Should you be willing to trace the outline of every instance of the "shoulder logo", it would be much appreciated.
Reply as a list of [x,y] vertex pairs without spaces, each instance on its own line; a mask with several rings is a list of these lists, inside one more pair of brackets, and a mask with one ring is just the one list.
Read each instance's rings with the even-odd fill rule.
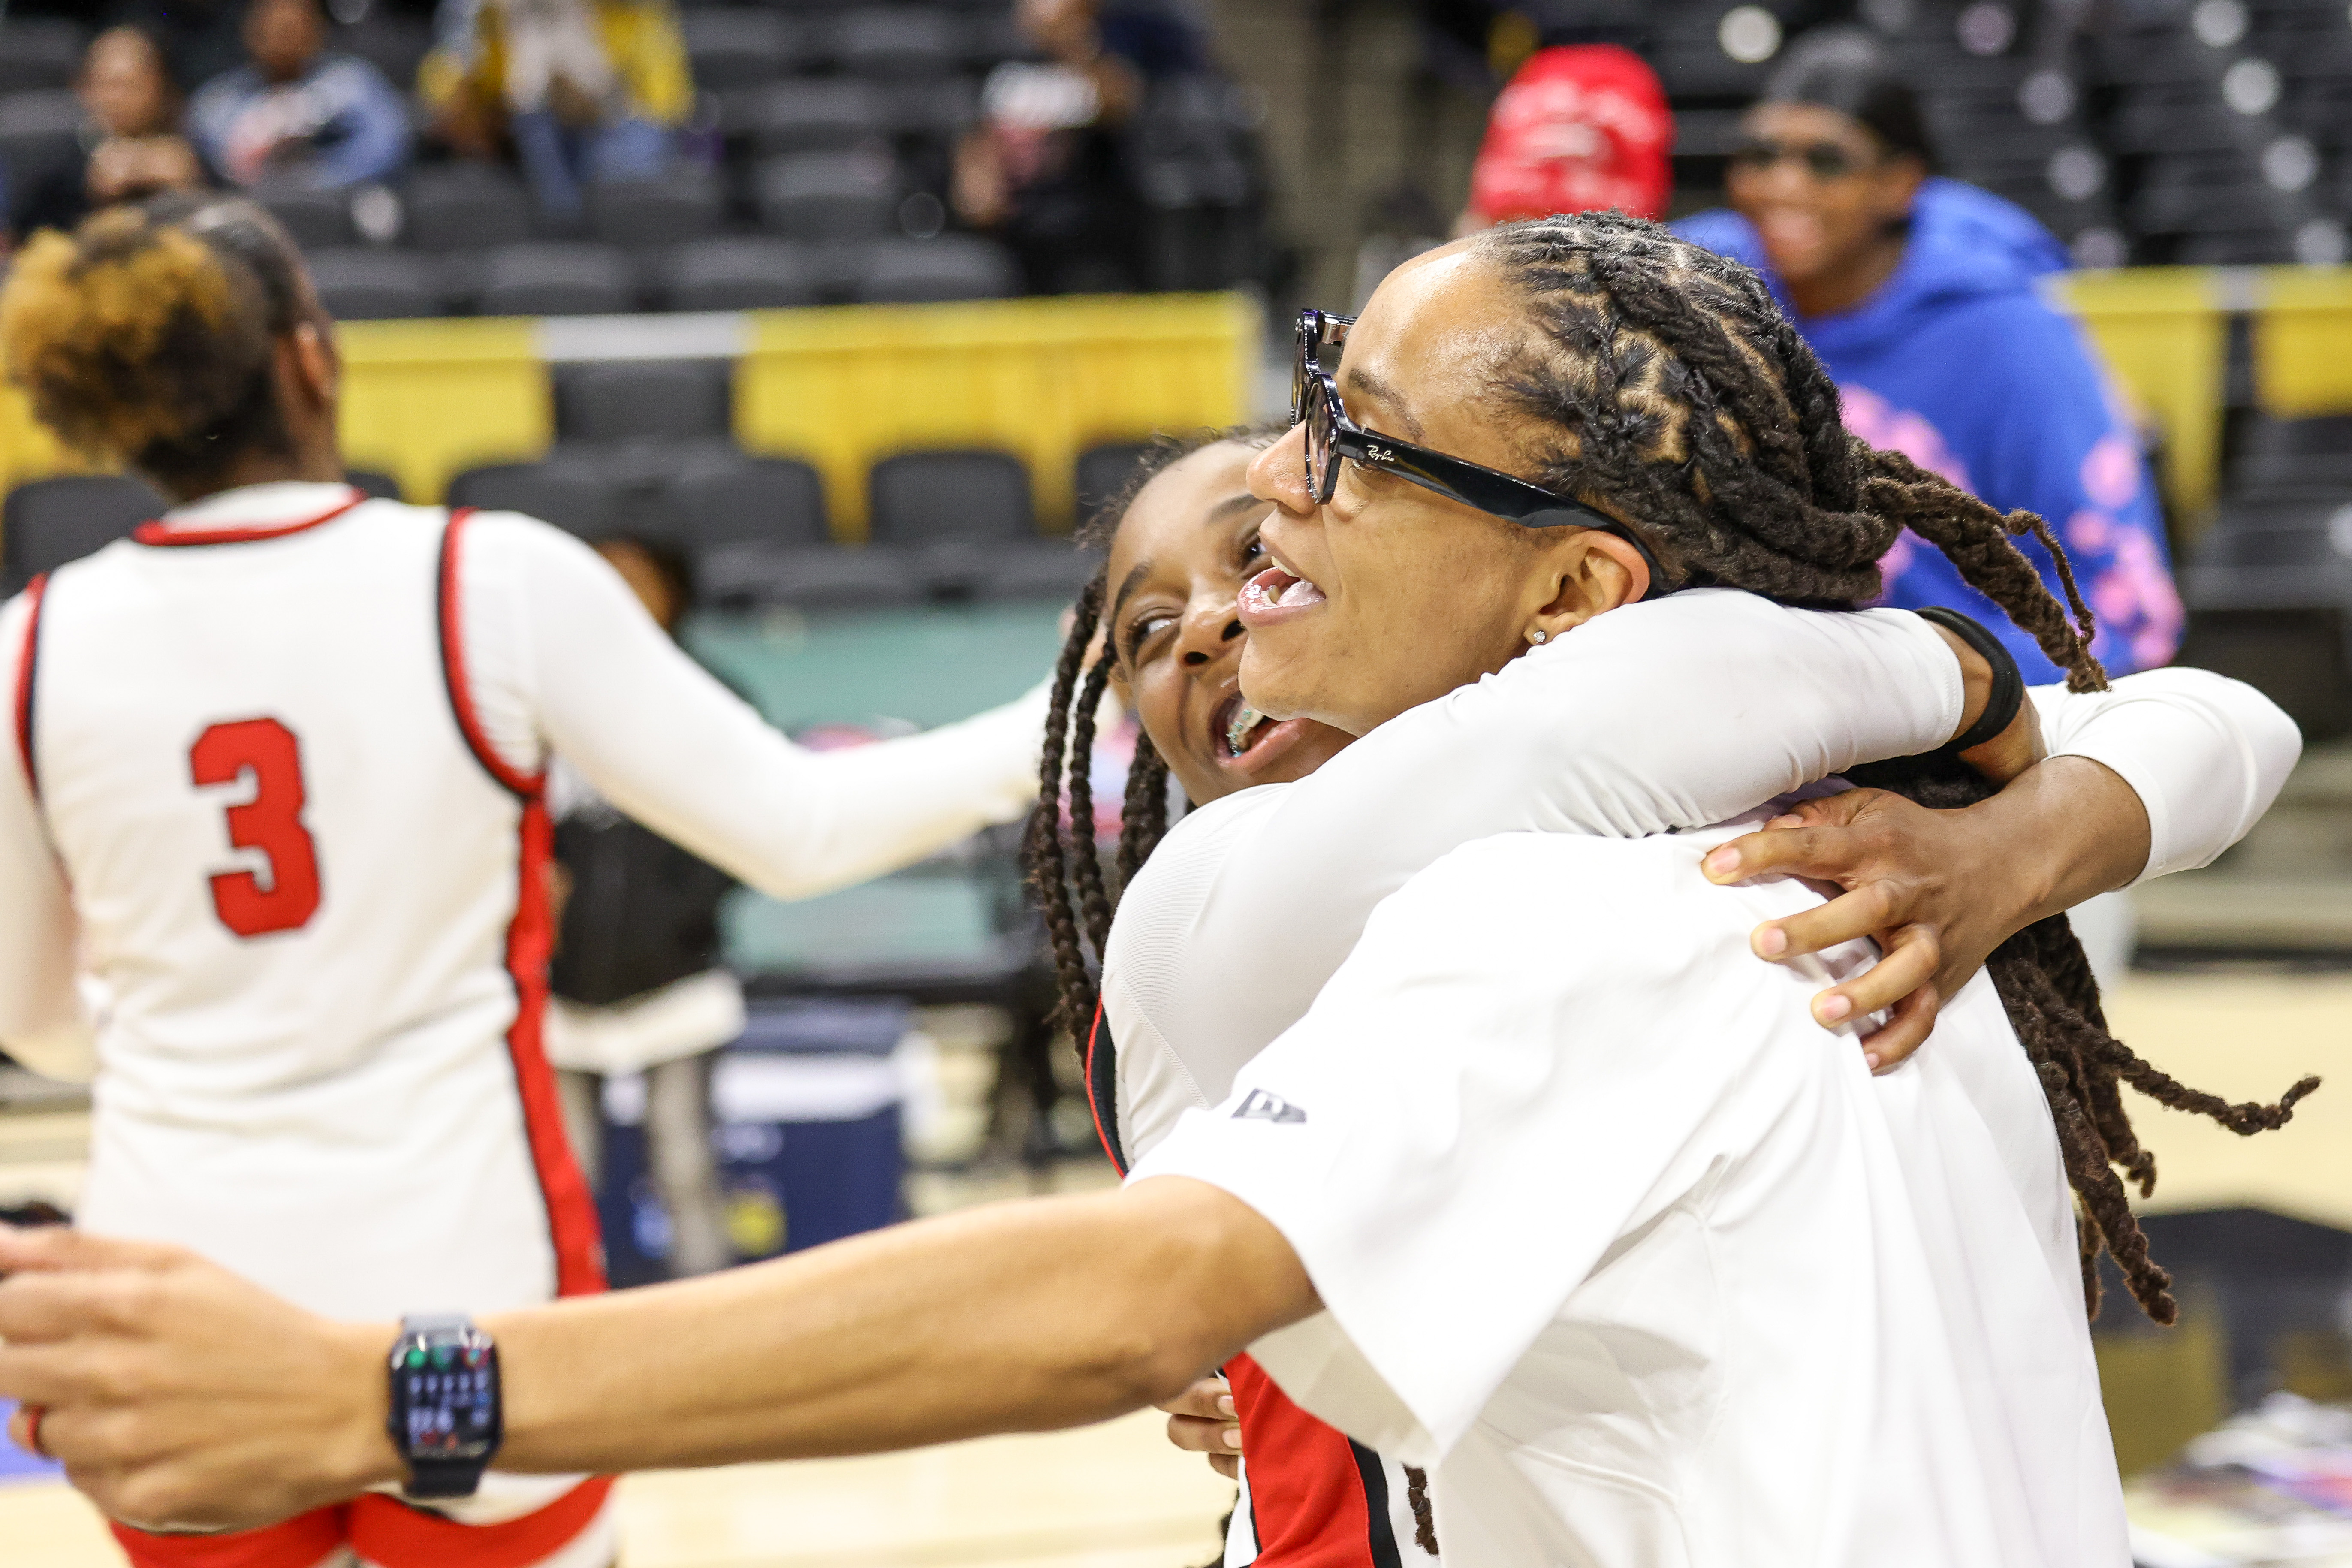
[[1262,1089],[1252,1089],[1233,1115],[1234,1120],[1262,1120],[1276,1123],[1303,1123],[1307,1119],[1305,1111],[1279,1097]]

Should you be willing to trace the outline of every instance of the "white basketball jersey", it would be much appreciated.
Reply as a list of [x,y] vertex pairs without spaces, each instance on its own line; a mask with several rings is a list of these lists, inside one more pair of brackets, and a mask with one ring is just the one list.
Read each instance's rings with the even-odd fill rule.
[[549,833],[538,778],[519,774],[484,742],[465,678],[463,516],[304,486],[326,510],[254,521],[200,507],[62,569],[37,587],[17,671],[16,740],[81,922],[82,963],[105,989],[91,1174],[78,1218],[91,1229],[185,1244],[314,1310],[354,1318],[446,1308],[481,1313],[602,1287],[593,1205],[564,1143],[539,1034],[549,930],[545,899]]

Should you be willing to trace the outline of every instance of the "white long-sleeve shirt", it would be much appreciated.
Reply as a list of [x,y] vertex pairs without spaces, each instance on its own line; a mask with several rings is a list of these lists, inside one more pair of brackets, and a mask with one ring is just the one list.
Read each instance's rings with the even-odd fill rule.
[[[1696,590],[1603,616],[1488,677],[1381,725],[1305,780],[1249,790],[1194,811],[1171,832],[1122,898],[1105,959],[1103,1016],[1118,1047],[1117,1117],[1128,1155],[1140,1159],[1184,1110],[1217,1104],[1242,1066],[1297,1020],[1354,945],[1372,908],[1439,857],[1469,841],[1508,831],[1562,832],[1626,837],[1703,827],[1859,763],[1931,750],[1956,733],[1964,704],[1958,662],[1932,626],[1904,611],[1807,613],[1731,590]],[[2280,790],[2301,749],[2294,723],[2252,688],[2207,672],[2172,668],[2126,678],[2103,695],[2034,690],[2052,753],[2086,756],[2110,766],[2137,791],[2149,814],[2153,845],[2144,877],[2206,864],[2245,834]]]

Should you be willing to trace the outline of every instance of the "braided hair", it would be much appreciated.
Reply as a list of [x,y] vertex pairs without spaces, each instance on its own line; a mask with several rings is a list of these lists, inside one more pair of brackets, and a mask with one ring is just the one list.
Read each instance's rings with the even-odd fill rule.
[[[1055,672],[1041,759],[1039,803],[1028,824],[1023,852],[1030,883],[1042,908],[1057,983],[1057,1020],[1083,1040],[1099,1000],[1097,978],[1116,901],[1095,842],[1092,763],[1097,711],[1116,664],[1115,644],[1105,627],[1108,562],[1082,589]],[[1145,449],[1119,489],[1080,526],[1078,543],[1106,551],[1137,497],[1150,480],[1183,458],[1212,447],[1232,442],[1260,450],[1280,437],[1284,426],[1263,425],[1157,437]],[[1171,811],[1170,771],[1147,733],[1138,733],[1123,802],[1115,866],[1117,887],[1123,889],[1168,831]]]

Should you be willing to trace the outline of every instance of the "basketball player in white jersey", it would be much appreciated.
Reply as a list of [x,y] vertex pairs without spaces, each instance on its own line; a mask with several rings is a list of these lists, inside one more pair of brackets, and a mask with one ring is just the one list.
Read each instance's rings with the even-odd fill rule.
[[[546,766],[559,752],[619,807],[768,893],[803,897],[885,872],[1024,810],[1034,796],[1042,699],[908,740],[820,756],[796,748],[684,657],[589,549],[538,521],[371,500],[344,482],[335,437],[339,370],[327,321],[289,239],[249,203],[177,196],[96,216],[73,238],[47,234],[21,254],[0,305],[0,340],[40,416],[71,445],[119,456],[181,502],[127,540],[54,573],[0,610],[0,675],[12,737],[0,775],[0,1046],[39,1072],[96,1078],[93,1161],[79,1220],[102,1231],[179,1242],[319,1310],[355,1317],[434,1305],[480,1313],[603,1289],[593,1206],[565,1143],[540,1035],[548,950]],[[293,1568],[360,1561],[393,1568],[602,1568],[614,1552],[606,1479],[441,1474],[420,1463],[404,1502],[375,1493],[229,1543],[117,1531],[136,1567]]]

